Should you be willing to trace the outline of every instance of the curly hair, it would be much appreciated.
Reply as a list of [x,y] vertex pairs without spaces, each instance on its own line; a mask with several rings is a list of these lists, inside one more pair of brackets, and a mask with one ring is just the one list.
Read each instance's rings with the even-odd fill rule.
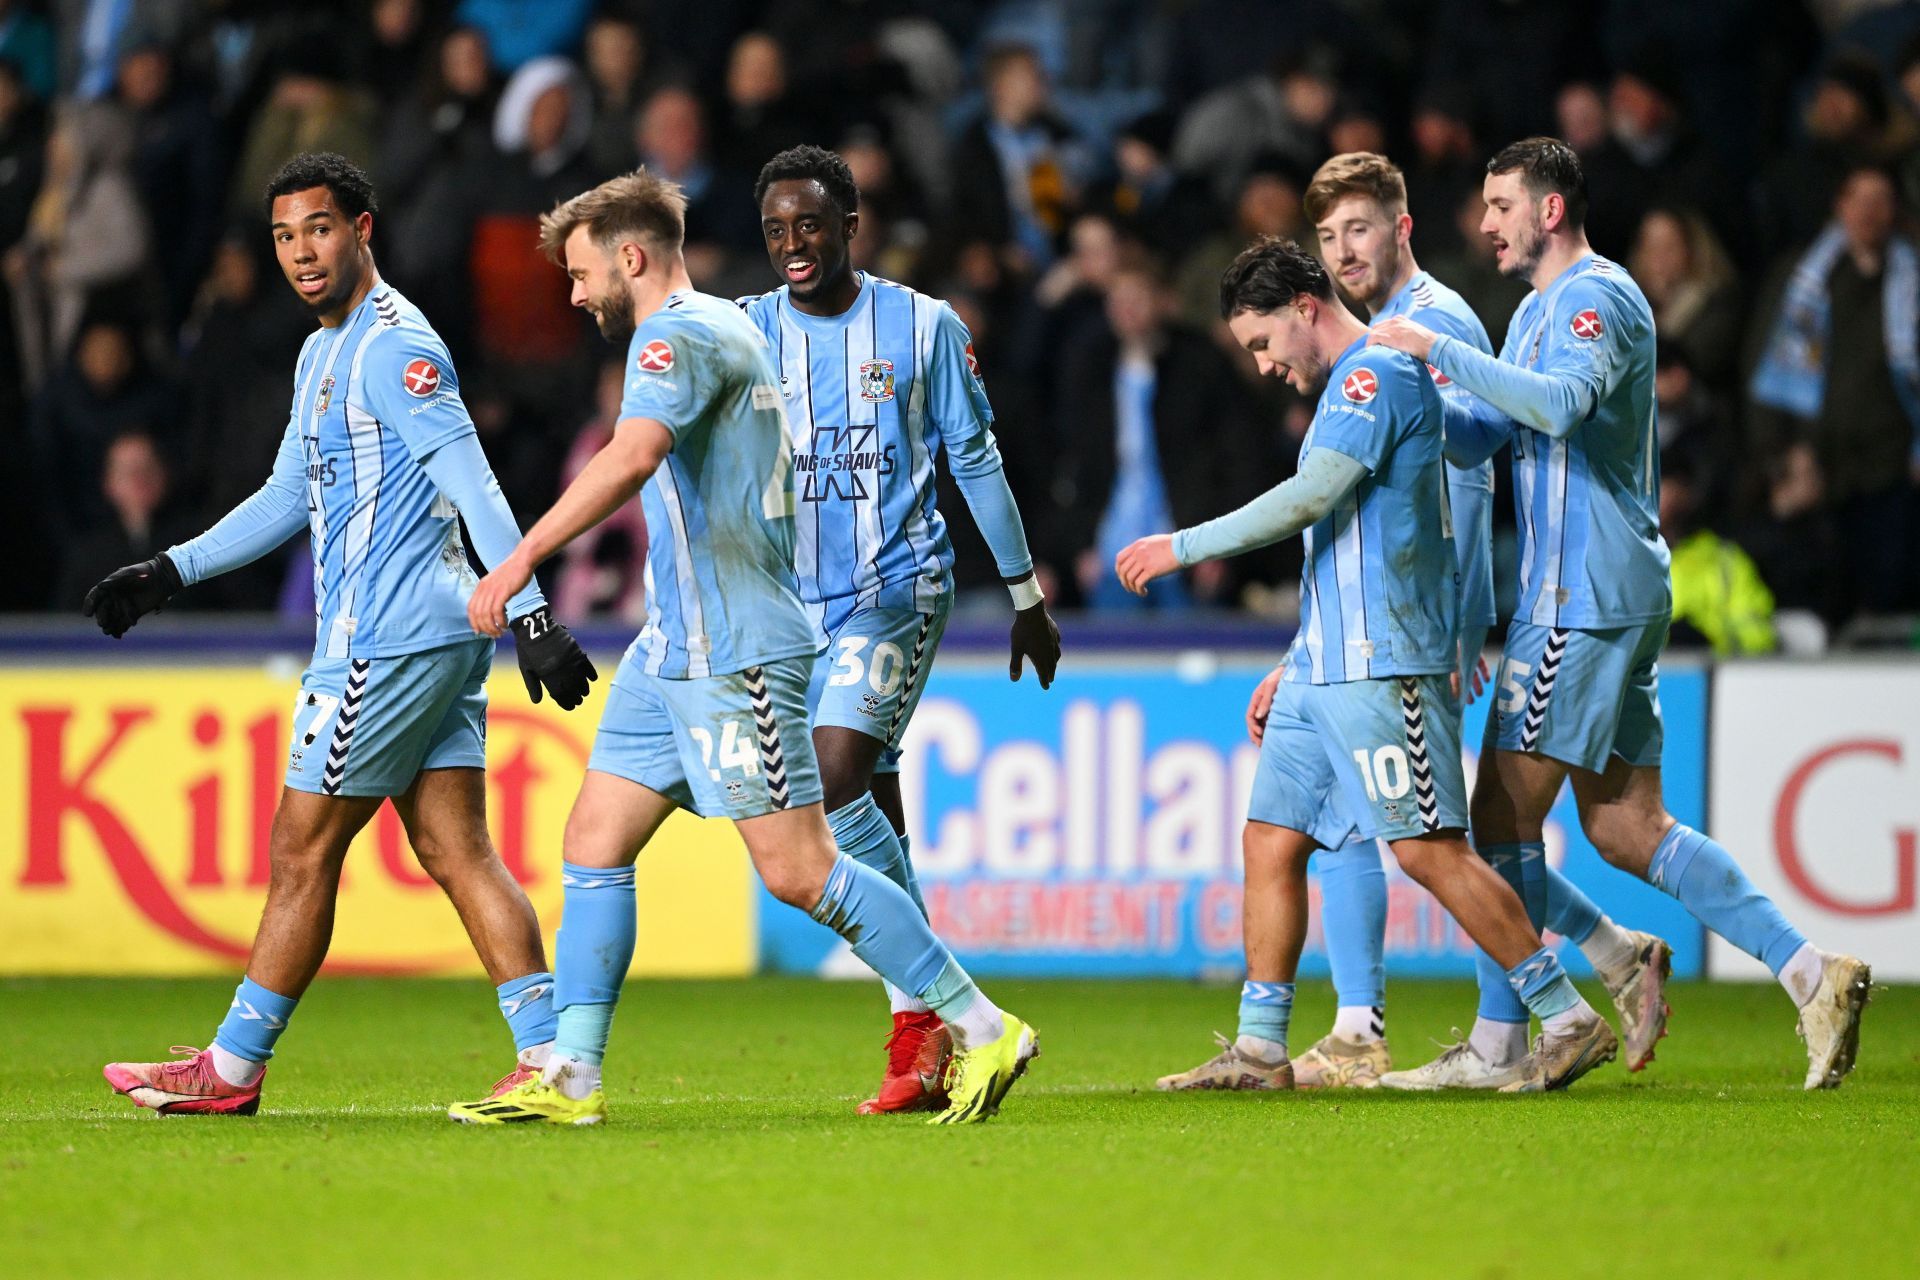
[[350,218],[356,219],[361,213],[377,213],[378,207],[373,185],[365,172],[345,157],[333,152],[302,153],[288,161],[269,182],[264,192],[264,203],[270,220],[274,203],[279,197],[319,187],[328,188],[336,206]]
[[1327,302],[1332,298],[1332,283],[1320,259],[1284,237],[1264,236],[1239,254],[1222,276],[1220,287],[1220,316],[1228,321],[1244,311],[1266,316],[1278,311],[1302,293]]
[[766,192],[774,182],[789,180],[811,180],[818,183],[839,214],[844,217],[857,212],[859,200],[858,189],[849,166],[839,155],[815,145],[799,145],[780,152],[765,164],[758,175],[754,191],[756,208],[764,203]]

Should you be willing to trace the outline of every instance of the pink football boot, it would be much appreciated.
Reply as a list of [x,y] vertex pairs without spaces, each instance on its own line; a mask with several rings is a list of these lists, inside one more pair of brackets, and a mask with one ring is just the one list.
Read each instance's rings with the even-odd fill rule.
[[103,1068],[103,1075],[114,1090],[129,1097],[137,1105],[164,1114],[220,1114],[251,1115],[257,1112],[265,1071],[249,1086],[232,1085],[219,1077],[212,1064],[211,1051],[176,1045],[170,1048],[170,1053],[191,1055],[183,1059],[157,1063],[111,1063]]

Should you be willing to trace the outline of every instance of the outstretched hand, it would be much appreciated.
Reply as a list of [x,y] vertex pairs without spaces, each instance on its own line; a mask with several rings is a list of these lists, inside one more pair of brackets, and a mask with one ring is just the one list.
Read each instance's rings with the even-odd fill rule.
[[1115,571],[1122,585],[1133,594],[1144,596],[1150,583],[1158,578],[1177,571],[1181,566],[1173,551],[1173,539],[1171,534],[1158,534],[1138,539],[1122,550],[1115,559]]

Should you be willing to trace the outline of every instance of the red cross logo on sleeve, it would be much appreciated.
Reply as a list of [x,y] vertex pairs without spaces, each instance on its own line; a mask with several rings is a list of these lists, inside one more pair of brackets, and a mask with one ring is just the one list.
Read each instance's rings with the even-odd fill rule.
[[1595,309],[1586,309],[1576,314],[1570,321],[1570,332],[1577,338],[1588,341],[1596,340],[1601,337],[1604,331],[1603,321]]
[[403,385],[411,395],[423,398],[433,395],[440,383],[441,376],[437,366],[426,358],[413,359],[405,368],[403,375]]
[[1369,368],[1359,368],[1347,375],[1342,384],[1342,393],[1348,401],[1358,404],[1366,404],[1374,398],[1378,389],[1378,378]]
[[663,373],[670,371],[674,362],[673,348],[666,341],[656,339],[647,343],[637,355],[636,362],[638,369],[644,372]]

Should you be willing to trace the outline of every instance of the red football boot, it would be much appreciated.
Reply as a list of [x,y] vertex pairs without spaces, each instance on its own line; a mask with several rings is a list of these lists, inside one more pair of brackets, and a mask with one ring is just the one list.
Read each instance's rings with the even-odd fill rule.
[[249,1086],[236,1086],[222,1079],[213,1068],[211,1051],[173,1045],[169,1052],[191,1055],[181,1060],[159,1063],[112,1063],[103,1068],[104,1079],[118,1092],[130,1098],[135,1104],[163,1114],[224,1114],[251,1115],[257,1112],[265,1071]]
[[920,1111],[939,1111],[947,1106],[946,1067],[952,1052],[951,1035],[937,1014],[930,1012],[896,1012],[893,1016],[894,1028],[887,1041],[888,1059],[886,1072],[877,1096],[860,1103],[858,1113],[864,1115]]

